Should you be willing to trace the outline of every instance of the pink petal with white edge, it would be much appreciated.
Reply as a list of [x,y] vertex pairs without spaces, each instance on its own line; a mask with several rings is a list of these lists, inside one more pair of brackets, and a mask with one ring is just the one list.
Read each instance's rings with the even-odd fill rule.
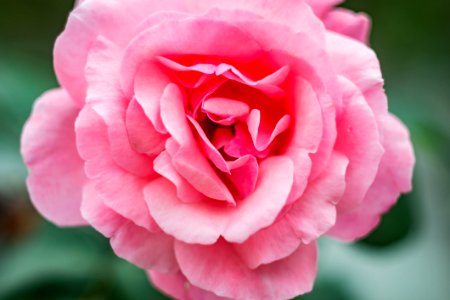
[[31,116],[25,125],[21,140],[21,152],[30,174],[27,179],[27,186],[32,201],[38,211],[46,218],[60,226],[73,226],[87,224],[80,214],[80,209],[83,187],[87,181],[83,167],[83,162],[77,151],[75,143],[74,123],[80,109],[71,99],[67,92],[61,89],[47,92],[37,100]]
[[355,13],[349,10],[345,9],[335,9],[327,14],[325,18],[324,17],[324,22],[327,28],[328,29],[343,35],[353,38],[366,44],[368,43],[371,26],[371,23],[369,18],[366,14],[362,13]]
[[306,244],[308,244],[317,239],[334,225],[336,221],[336,205],[339,201],[344,193],[346,184],[345,179],[346,170],[348,165],[348,160],[344,155],[334,152],[330,160],[328,168],[315,180],[309,184],[306,190],[300,199],[296,201],[285,216],[289,222],[299,238]]
[[339,79],[341,83],[343,91],[343,109],[337,120],[338,136],[336,142],[335,149],[348,157],[349,161],[349,165],[346,174],[346,190],[337,207],[340,212],[350,211],[361,203],[368,189],[374,180],[378,169],[379,164],[384,152],[380,138],[379,129],[373,112],[358,88],[354,84],[344,77],[340,76]]
[[155,287],[159,289],[167,295],[179,300],[226,300],[231,298],[220,297],[212,293],[201,289],[197,287],[192,285],[181,272],[173,273],[162,273],[153,271],[149,271],[148,274],[151,281]]
[[96,192],[94,184],[88,184],[84,190],[84,194],[82,206],[82,211],[83,215],[93,227],[109,238],[112,247],[116,255],[144,269],[154,269],[163,272],[174,271],[178,269],[177,263],[174,256],[173,239],[162,233],[151,233],[119,215],[105,205]]
[[77,146],[80,155],[85,161],[85,171],[88,177],[95,181],[97,192],[99,196],[107,206],[119,214],[141,226],[150,230],[159,230],[151,217],[143,199],[143,188],[148,182],[150,178],[141,178],[125,171],[116,165],[110,155],[110,149],[107,129],[105,124],[98,114],[89,106],[85,106],[79,115],[75,123]]
[[[284,205],[292,185],[293,169],[291,160],[286,157],[272,157],[267,159],[260,164],[259,177],[255,191],[246,198],[241,200],[236,207],[229,207],[212,203],[191,203],[187,204],[179,201],[177,197],[175,187],[169,182],[164,179],[158,179],[148,184],[144,192],[150,212],[162,230],[180,240],[189,243],[210,244],[215,243],[220,236],[231,242],[241,243],[259,230],[272,224]],[[258,206],[258,210],[253,209]]]
[[395,203],[400,194],[411,191],[411,185],[413,168],[415,161],[414,155],[407,128],[393,115],[388,115],[382,119],[385,137],[384,142],[384,146],[386,151],[382,159],[377,175],[364,200],[358,208],[350,212],[338,216],[336,224],[328,234],[342,241],[352,241],[362,237],[369,233],[378,223],[382,214],[389,210]]
[[186,244],[179,241],[175,242],[175,252],[181,271],[192,284],[200,288],[213,292],[217,295],[234,299],[288,299],[311,291],[317,271],[317,252],[315,243],[301,246],[291,255],[283,259],[267,265],[263,265],[253,270],[249,269],[240,258],[231,245],[220,239],[216,244],[207,246]]

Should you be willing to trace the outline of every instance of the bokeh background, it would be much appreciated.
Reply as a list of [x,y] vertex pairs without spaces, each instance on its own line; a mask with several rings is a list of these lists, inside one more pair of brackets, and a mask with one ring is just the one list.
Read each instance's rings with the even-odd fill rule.
[[[311,294],[298,298],[309,300],[327,299],[340,300],[441,300],[450,299],[450,47],[450,1],[442,0],[425,1],[411,0],[351,0],[343,5],[357,11],[364,11],[371,15],[374,23],[371,45],[378,52],[386,82],[386,88],[390,101],[390,110],[400,117],[410,128],[417,158],[413,192],[401,198],[398,203],[383,219],[378,229],[362,241],[345,245],[329,239],[320,240],[320,262],[318,279],[314,290]],[[74,2],[67,0],[0,0],[0,299],[123,299],[127,300],[166,299],[149,285],[144,272],[114,256],[107,241],[90,228],[61,229],[47,222],[35,212],[29,201],[24,183],[26,172],[19,153],[21,129],[31,110],[34,99],[47,89],[58,86],[52,68],[52,46],[56,37],[62,30]]]

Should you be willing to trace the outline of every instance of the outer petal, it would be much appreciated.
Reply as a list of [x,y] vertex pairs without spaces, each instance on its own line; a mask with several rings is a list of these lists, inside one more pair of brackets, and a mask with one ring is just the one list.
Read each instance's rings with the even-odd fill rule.
[[173,239],[162,233],[152,233],[124,218],[106,206],[96,192],[94,184],[88,184],[84,190],[84,194],[82,206],[82,212],[87,221],[96,229],[107,237],[111,238],[110,242],[115,253],[119,256],[144,269],[153,269],[165,272],[177,270],[177,264],[174,256],[173,247]]
[[343,108],[341,113],[337,120],[338,134],[336,142],[335,149],[346,155],[350,161],[346,175],[346,190],[342,199],[337,206],[340,211],[347,211],[352,209],[360,203],[361,203],[368,189],[375,178],[381,158],[384,152],[380,138],[379,129],[373,112],[368,105],[363,96],[356,86],[346,78],[340,77],[343,91]]
[[261,265],[270,263],[287,257],[297,250],[301,243],[301,239],[299,238],[289,222],[286,218],[282,218],[270,226],[261,230],[254,234],[241,244],[233,244],[233,247],[245,263],[250,269],[255,269]]
[[355,13],[351,11],[344,9],[335,9],[327,14],[324,20],[324,22],[327,28],[328,29],[346,36],[353,38],[366,44],[368,43],[370,31],[371,23],[369,18],[366,14],[362,13]]
[[385,136],[384,145],[386,151],[382,159],[378,173],[364,200],[359,207],[352,211],[344,214],[338,214],[337,223],[328,234],[334,237],[346,241],[351,241],[364,236],[372,230],[378,223],[382,214],[386,212],[396,201],[400,193],[411,191],[411,181],[414,162],[414,156],[413,149],[410,142],[408,131],[402,123],[392,115],[383,118],[383,124]]
[[94,40],[100,35],[104,36],[118,45],[123,49],[129,41],[141,31],[144,24],[146,28],[155,25],[154,21],[146,24],[145,20],[153,14],[157,14],[166,11],[174,11],[190,13],[200,15],[213,8],[249,11],[268,20],[290,26],[297,31],[308,30],[322,26],[320,20],[309,18],[310,8],[302,1],[272,1],[268,2],[263,0],[246,1],[234,0],[230,1],[218,0],[190,0],[186,1],[170,0],[161,1],[157,0],[130,0],[126,1],[110,0],[98,0],[94,1],[82,1],[71,14],[64,31],[58,38],[54,49],[55,69],[60,82],[77,102],[83,103],[86,92],[86,82],[84,76],[84,70],[89,50]]
[[335,6],[339,4],[345,0],[305,0],[305,2],[309,4],[312,8],[316,15],[321,18]]
[[230,244],[220,240],[216,244],[208,246],[185,244],[181,242],[175,242],[175,252],[181,271],[192,284],[206,290],[211,291],[220,296],[235,299],[287,299],[311,291],[317,270],[316,261],[316,244],[300,246],[293,254],[282,260],[266,265],[261,266],[254,270],[249,269],[241,260]]
[[206,291],[192,285],[181,272],[173,273],[162,273],[151,271],[148,274],[153,284],[162,291],[175,299],[182,300],[225,300],[230,298],[220,297],[211,292]]
[[55,69],[58,79],[62,86],[66,88],[71,96],[79,103],[83,103],[86,95],[86,83],[84,72],[87,60],[88,54],[93,43],[99,35],[103,36],[115,43],[122,50],[128,42],[135,34],[136,29],[139,28],[140,22],[153,13],[159,10],[173,7],[176,1],[161,1],[153,0],[149,1],[135,0],[130,1],[104,0],[89,1],[83,0],[70,15],[64,31],[58,38],[55,44],[54,53],[54,61]]
[[78,149],[85,162],[85,168],[87,176],[96,182],[96,190],[106,205],[119,214],[141,226],[148,229],[157,229],[146,207],[143,197],[143,188],[148,182],[150,178],[141,178],[125,171],[115,164],[111,156],[107,129],[105,124],[100,117],[92,108],[86,105],[78,117],[75,125]]
[[61,226],[83,225],[86,223],[81,215],[80,210],[83,186],[87,180],[83,169],[83,163],[76,149],[75,142],[74,122],[80,110],[63,89],[49,91],[37,100],[32,115],[26,124],[23,132],[21,150],[25,162],[29,170],[29,176],[27,180],[27,184],[31,199],[39,212],[48,219]]
[[107,126],[110,149],[111,156],[117,165],[126,170],[138,176],[148,176],[154,173],[151,168],[153,160],[146,155],[137,152],[131,147],[125,122],[127,101],[124,97],[120,87],[119,78],[119,71],[120,53],[116,45],[102,37],[98,37],[93,45],[87,61],[86,70],[86,77],[88,86],[86,100],[96,112],[104,121]]
[[210,244],[215,243],[221,235],[228,241],[240,243],[259,230],[272,224],[283,207],[292,186],[293,168],[291,160],[286,157],[271,157],[261,163],[258,182],[254,192],[246,198],[241,200],[236,207],[228,207],[214,203],[184,203],[178,200],[174,186],[164,179],[159,179],[148,184],[145,190],[145,196],[150,212],[162,230],[178,239],[189,243]]
[[369,47],[353,39],[328,31],[327,36],[327,50],[333,62],[334,67],[339,75],[344,76],[356,85],[364,96],[367,102],[374,112],[376,117],[387,114],[387,99],[383,87],[384,81],[381,74],[380,65],[376,55]]
[[315,180],[309,184],[305,192],[299,200],[293,204],[291,208],[285,216],[300,239],[307,244],[317,239],[334,225],[336,220],[336,205],[343,195],[345,188],[345,174],[349,160],[341,154],[334,152],[331,158],[328,168]]

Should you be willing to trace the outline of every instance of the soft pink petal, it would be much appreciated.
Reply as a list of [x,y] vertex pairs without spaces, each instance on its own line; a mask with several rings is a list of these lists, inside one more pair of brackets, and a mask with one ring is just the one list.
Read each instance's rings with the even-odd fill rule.
[[241,101],[224,98],[215,97],[211,97],[206,100],[202,105],[202,111],[215,115],[225,117],[230,117],[238,118],[244,116],[248,114],[250,110],[248,105]]
[[296,233],[287,219],[282,218],[270,226],[259,231],[254,234],[241,244],[233,244],[233,247],[245,263],[250,269],[255,269],[261,265],[268,264],[287,257],[297,250],[301,243],[301,240]]
[[348,159],[338,152],[334,152],[330,160],[328,168],[315,180],[308,184],[307,188],[301,198],[295,202],[291,208],[285,216],[299,237],[303,242],[308,244],[317,239],[334,225],[336,220],[336,205],[341,198],[345,190],[345,176],[348,163]]
[[[132,85],[139,66],[150,59],[157,60],[157,57],[172,53],[182,54],[211,55],[230,58],[238,62],[244,62],[250,60],[261,53],[260,45],[249,35],[245,33],[240,29],[224,22],[198,18],[199,19],[189,19],[174,21],[169,20],[151,28],[140,34],[128,47],[125,53],[122,63],[121,73],[122,85],[127,95],[132,95]],[[198,40],[198,36],[203,37]],[[235,45],[240,45],[240,47],[235,47]],[[217,36],[221,37],[219,40]]]
[[157,132],[164,134],[167,132],[162,122],[160,112],[160,101],[166,87],[170,82],[170,80],[166,74],[155,64],[150,63],[146,63],[138,68],[134,83],[134,94],[136,101],[140,104],[149,120],[150,120]]
[[346,9],[335,9],[327,14],[324,20],[324,22],[327,28],[328,29],[346,36],[353,38],[366,44],[368,43],[371,25],[369,17],[363,13],[355,13]]
[[151,169],[152,159],[145,155],[135,152],[130,145],[125,124],[125,118],[127,102],[121,90],[119,82],[119,70],[120,52],[113,43],[102,37],[98,37],[91,49],[86,66],[87,90],[86,101],[90,103],[94,109],[103,119],[107,126],[112,159],[122,168],[139,176],[148,176],[153,173]]
[[[143,30],[143,23],[150,15],[170,11],[186,12],[200,15],[213,8],[249,11],[269,20],[290,26],[297,31],[312,31],[322,26],[320,20],[312,18],[307,5],[300,1],[275,1],[267,2],[263,0],[251,1],[225,0],[203,1],[192,0],[188,1],[168,0],[163,1],[155,0],[135,0],[123,1],[98,0],[94,1],[85,1],[72,12],[64,31],[59,37],[55,46],[55,67],[59,81],[80,104],[85,100],[86,83],[83,75],[89,49],[95,39],[100,35],[105,36],[123,49],[134,36]],[[156,24],[150,22],[144,29]],[[189,37],[187,40],[197,40]],[[160,17],[155,19],[161,21]]]
[[347,211],[352,209],[361,203],[368,189],[374,180],[377,173],[378,167],[384,151],[381,143],[378,126],[373,112],[359,90],[354,84],[344,77],[340,77],[340,81],[343,89],[343,109],[337,121],[338,135],[336,142],[335,149],[340,152],[346,155],[349,160],[349,165],[346,174],[346,189],[341,201],[338,203],[338,210],[342,212]]
[[[178,239],[189,243],[212,244],[221,236],[232,242],[242,242],[259,230],[272,224],[283,207],[285,203],[292,184],[293,169],[292,162],[286,157],[271,157],[261,163],[259,172],[260,176],[255,191],[246,198],[241,200],[236,207],[229,207],[212,203],[191,203],[187,204],[179,201],[174,186],[164,179],[158,179],[148,184],[145,190],[145,195],[150,212],[162,230]],[[253,209],[258,206],[258,210]]]
[[111,157],[116,164],[126,171],[141,177],[155,176],[152,168],[153,162],[153,157],[149,157],[148,155],[136,152],[131,146],[125,122],[126,112],[125,104],[118,102],[98,102],[92,105],[93,110],[102,118],[107,128]]
[[255,88],[262,91],[267,94],[271,96],[276,97],[282,96],[284,92],[279,86],[285,80],[288,75],[289,71],[289,67],[287,66],[282,67],[276,71],[258,80],[254,80],[246,76],[236,68],[227,64],[221,64],[217,66],[216,73],[217,75],[221,75],[228,79],[236,81]]
[[151,233],[119,215],[105,205],[97,193],[93,184],[90,184],[85,187],[82,208],[83,215],[93,227],[109,238],[112,247],[115,253],[120,257],[136,265],[141,268],[158,270],[164,272],[177,270],[178,268],[174,255],[173,242],[172,238],[162,233]]
[[327,46],[328,52],[332,60],[337,73],[345,77],[355,84],[361,91],[369,105],[378,117],[387,113],[387,99],[385,95],[383,87],[384,81],[381,74],[380,65],[376,55],[369,47],[355,40],[336,33],[327,32]]
[[[222,76],[226,78],[255,88],[273,96],[279,96],[283,94],[283,90],[279,87],[286,79],[289,73],[289,66],[284,66],[273,72],[264,76],[259,79],[254,79],[249,77],[244,74],[235,66],[225,63],[216,64],[206,63],[201,63],[190,66],[184,65],[168,58],[160,56],[156,59],[167,67],[175,71],[175,75],[180,79],[184,85],[188,85],[190,87],[197,87],[210,75]],[[194,82],[190,82],[186,79],[190,79]]]
[[394,205],[401,193],[409,192],[411,188],[412,173],[415,160],[412,146],[410,140],[408,130],[398,119],[391,115],[383,118],[383,123],[385,139],[383,144],[386,151],[383,157],[375,180],[360,206],[353,211],[343,214],[338,214],[337,223],[329,233],[333,237],[346,241],[352,241],[362,237],[369,233],[378,223],[382,214],[389,210],[392,205]]
[[164,148],[164,144],[167,136],[157,132],[152,124],[145,114],[139,103],[134,98],[129,104],[126,113],[126,127],[130,146],[136,151],[140,153],[145,153],[149,155],[155,155],[160,153]]
[[106,237],[111,238],[117,231],[123,223],[127,221],[127,220],[106,206],[105,205],[100,197],[99,198],[95,189],[95,185],[92,181],[88,184],[84,186],[83,193],[83,200],[81,206],[81,212],[85,220],[94,228]]
[[324,28],[315,28],[313,32],[303,33],[305,32],[294,33],[289,28],[276,24],[259,21],[245,22],[243,21],[239,23],[250,32],[258,37],[258,42],[264,50],[270,51],[273,62],[279,65],[289,65],[291,75],[300,77],[307,81],[312,87],[318,98],[320,104],[323,117],[323,134],[321,140],[321,144],[316,153],[311,154],[312,163],[311,178],[314,179],[326,168],[327,163],[332,151],[336,136],[335,121],[335,115],[336,105],[339,105],[341,101],[341,90],[336,75],[335,71],[324,45],[313,38],[325,35]]
[[112,247],[116,255],[123,258],[144,269],[153,269],[157,271],[166,272],[173,271],[178,268],[173,252],[174,242],[173,238],[163,233],[152,233],[141,227],[136,225],[133,222],[129,221],[123,224],[110,241]]
[[181,271],[192,284],[201,288],[215,293],[220,296],[235,299],[288,299],[311,291],[317,270],[316,262],[317,256],[315,244],[301,246],[291,255],[283,259],[267,265],[263,265],[253,270],[249,269],[240,258],[231,245],[220,239],[216,244],[207,246],[186,244],[181,242],[175,242],[175,252]]
[[203,84],[209,77],[209,76],[215,72],[216,66],[213,64],[203,63],[197,64],[190,66],[186,66],[175,61],[161,56],[155,58],[163,65],[173,72],[172,77],[177,78],[180,83],[184,86],[190,88],[197,88]]
[[251,137],[256,150],[261,151],[265,150],[273,141],[276,137],[288,129],[290,121],[290,115],[284,115],[276,124],[274,128],[269,128],[265,121],[261,116],[261,112],[257,109],[253,109],[250,113],[247,120],[248,128]]
[[301,78],[297,77],[295,83],[295,91],[293,95],[295,103],[295,109],[294,113],[295,117],[293,126],[293,133],[289,143],[285,152],[286,155],[290,156],[294,163],[294,182],[288,202],[290,203],[298,199],[301,195],[306,187],[311,168],[311,160],[308,154],[316,152],[320,144],[323,132],[323,125],[321,108],[317,96],[309,83]]
[[83,163],[77,151],[75,143],[74,122],[80,110],[64,90],[58,89],[45,93],[35,104],[31,117],[27,122],[22,133],[21,152],[30,174],[27,179],[27,184],[31,199],[38,211],[49,220],[61,226],[83,225],[87,222],[81,217],[80,209],[82,194],[82,189],[87,180],[83,168]]
[[58,79],[62,86],[66,88],[71,96],[80,104],[84,102],[86,94],[86,82],[84,74],[87,58],[92,45],[98,36],[102,36],[116,44],[121,50],[134,37],[141,21],[148,17],[148,15],[160,10],[176,7],[176,1],[139,0],[123,1],[97,0],[95,1],[83,1],[82,5],[78,5],[70,15],[64,31],[58,38],[55,44],[54,53],[54,59],[55,69]]
[[221,171],[229,174],[230,170],[227,163],[220,152],[219,152],[209,140],[205,133],[198,122],[188,115],[187,118],[194,128],[199,138],[201,147],[206,154],[210,161]]
[[192,285],[181,272],[173,273],[162,273],[153,271],[149,271],[148,274],[151,281],[156,287],[166,294],[176,299],[181,300],[225,300],[230,298],[220,297],[210,292],[201,289],[197,287]]
[[95,181],[97,193],[106,205],[119,214],[141,226],[148,229],[155,229],[155,225],[143,200],[143,188],[149,179],[138,177],[121,169],[112,159],[110,155],[110,148],[107,129],[105,124],[98,114],[87,105],[81,112],[76,120],[75,127],[77,143],[77,147],[81,157],[85,160],[85,170],[88,177]]
[[310,5],[318,17],[322,18],[323,17],[331,10],[337,5],[345,1],[343,0],[306,0],[305,2]]
[[167,151],[163,151],[154,161],[154,170],[162,176],[170,181],[176,186],[177,192],[177,196],[181,201],[186,202],[198,202],[205,199],[206,197],[198,191],[191,186],[184,178],[179,175],[175,169],[172,164],[172,159]]
[[196,189],[207,196],[214,199],[227,202],[234,205],[234,200],[232,195],[226,186],[221,180],[209,164],[201,151],[199,150],[187,121],[184,105],[184,96],[179,88],[173,84],[169,84],[167,87],[161,100],[161,114],[163,122],[168,131],[180,147],[172,156],[173,164],[178,173],[183,177]]
[[253,156],[247,155],[243,156],[236,160],[231,162],[227,162],[231,172],[227,177],[230,179],[236,189],[239,196],[242,199],[248,196],[255,190],[259,174],[259,165],[257,159]]

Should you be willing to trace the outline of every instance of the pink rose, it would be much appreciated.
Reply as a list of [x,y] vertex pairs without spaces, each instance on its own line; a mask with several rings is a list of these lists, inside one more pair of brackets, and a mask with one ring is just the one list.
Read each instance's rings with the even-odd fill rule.
[[27,183],[33,203],[42,215],[60,226],[91,225],[108,238],[116,254],[146,270],[155,286],[176,299],[285,299],[311,291],[317,270],[316,239],[325,234],[347,242],[362,237],[375,227],[383,214],[394,204],[400,193],[410,191],[414,157],[407,130],[398,119],[389,114],[377,56],[365,44],[370,26],[366,16],[332,8],[337,0],[246,0],[85,0],[71,13],[66,28],[56,42],[54,54],[55,69],[62,88],[48,92],[39,99],[23,132],[22,153],[30,172]]

